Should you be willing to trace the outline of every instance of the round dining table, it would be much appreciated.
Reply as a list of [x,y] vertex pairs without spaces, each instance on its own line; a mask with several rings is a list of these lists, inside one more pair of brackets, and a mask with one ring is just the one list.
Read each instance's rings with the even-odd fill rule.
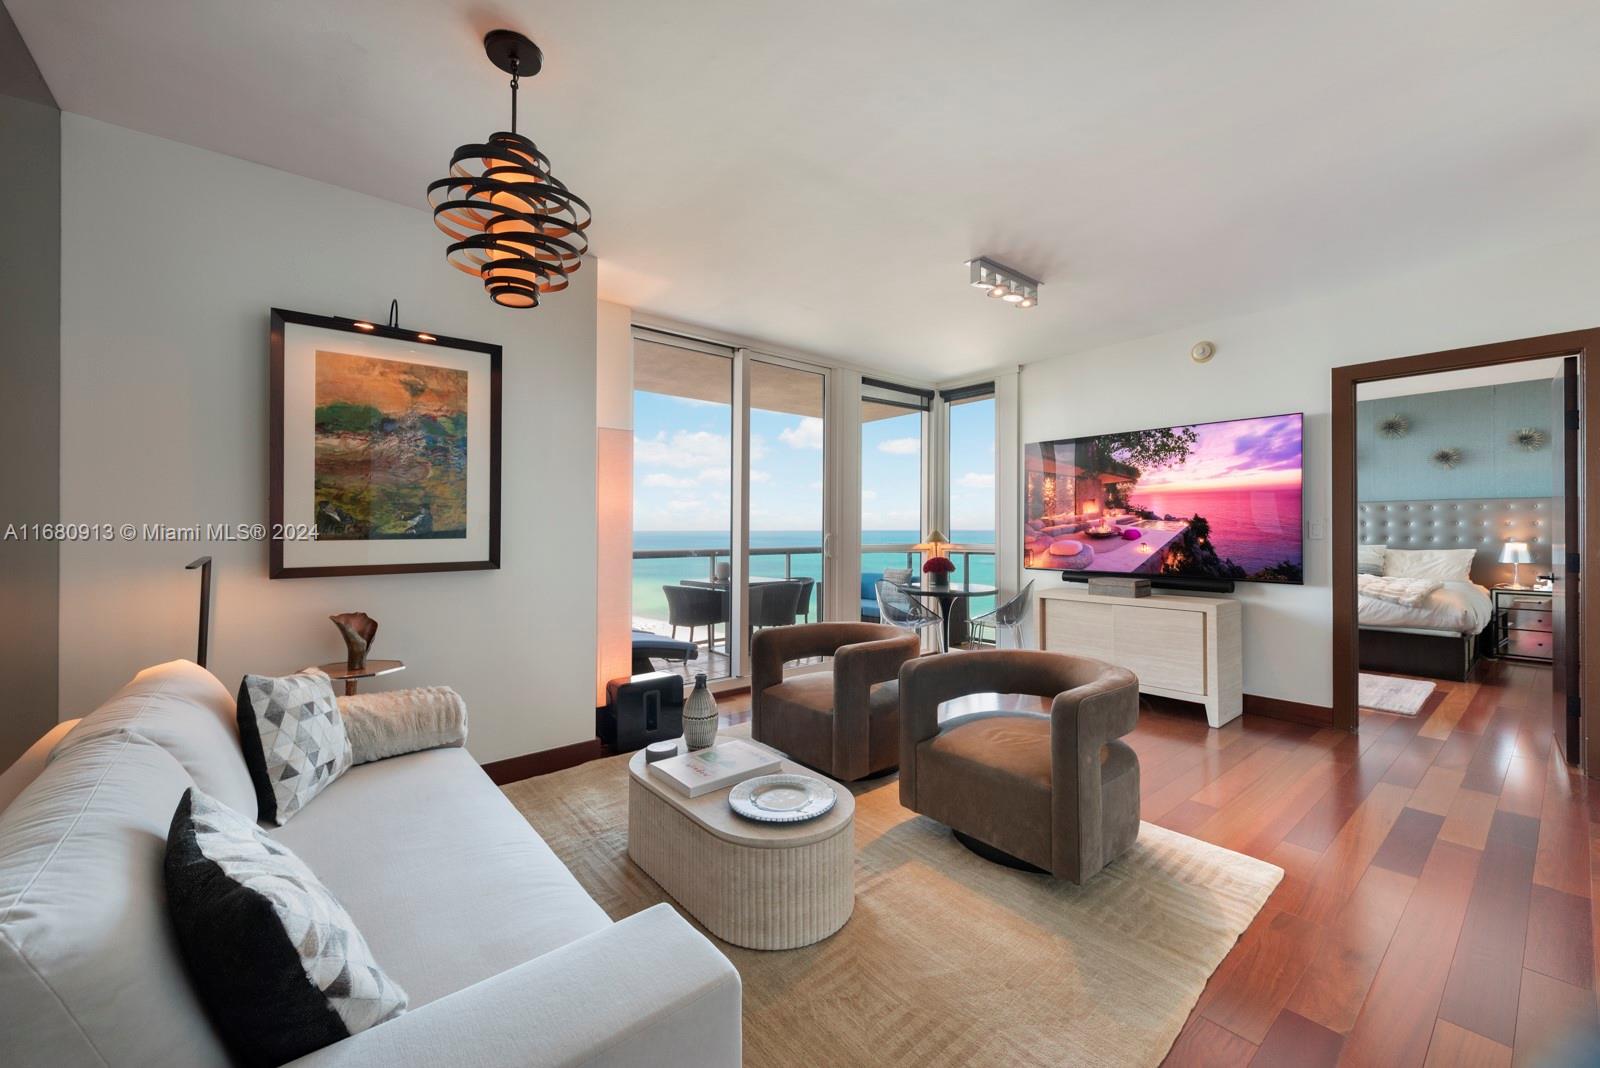
[[941,585],[925,581],[907,581],[895,584],[899,589],[914,596],[935,598],[943,619],[945,646],[947,651],[954,648],[953,609],[957,601],[996,594],[997,586],[982,583],[950,581]]

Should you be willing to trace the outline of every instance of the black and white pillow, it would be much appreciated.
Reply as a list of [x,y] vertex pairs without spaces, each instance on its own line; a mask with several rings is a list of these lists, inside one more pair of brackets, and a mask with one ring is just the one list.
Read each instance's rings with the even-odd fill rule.
[[256,791],[260,819],[281,825],[352,765],[352,750],[328,675],[311,669],[292,675],[280,677],[245,675],[236,701],[240,740]]
[[188,789],[174,812],[165,855],[165,881],[170,915],[194,985],[221,1037],[242,1064],[273,1068],[401,1014],[407,1006],[407,994],[375,963],[369,947],[345,910],[302,861],[241,814],[196,789]]

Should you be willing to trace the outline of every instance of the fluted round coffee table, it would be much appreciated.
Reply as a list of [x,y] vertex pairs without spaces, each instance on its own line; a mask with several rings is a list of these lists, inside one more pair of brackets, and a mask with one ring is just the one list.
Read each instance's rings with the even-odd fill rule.
[[841,928],[851,915],[854,899],[853,796],[847,788],[793,762],[783,762],[783,772],[810,775],[830,783],[838,793],[835,806],[820,818],[799,824],[768,824],[750,821],[734,814],[727,803],[730,787],[691,799],[649,777],[642,750],[630,760],[628,855],[689,913],[716,937],[745,948],[768,950],[796,948],[822,940]]

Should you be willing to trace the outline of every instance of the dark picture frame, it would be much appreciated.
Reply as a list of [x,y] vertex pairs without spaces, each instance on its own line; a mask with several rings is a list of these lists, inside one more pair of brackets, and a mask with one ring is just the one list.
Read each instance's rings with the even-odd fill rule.
[[[272,308],[270,312],[269,514],[270,579],[488,570],[500,569],[502,349],[500,345],[350,319]],[[286,335],[296,326],[347,333],[360,338],[368,349],[376,338],[397,342],[393,359],[404,362],[405,354],[420,352],[418,346],[482,357],[488,388],[487,552],[464,559],[403,560],[375,563],[304,563],[308,551],[299,547],[287,554],[285,486],[288,404],[286,393]],[[385,541],[389,545],[408,544],[402,537]],[[300,557],[302,562],[286,561],[286,555]],[[386,354],[369,358],[388,359]]]

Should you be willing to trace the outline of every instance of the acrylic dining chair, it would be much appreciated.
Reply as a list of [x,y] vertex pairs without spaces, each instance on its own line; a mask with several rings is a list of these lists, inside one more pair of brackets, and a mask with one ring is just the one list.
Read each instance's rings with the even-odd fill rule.
[[875,588],[881,622],[920,634],[931,629],[935,637],[935,651],[941,653],[946,652],[943,616],[889,581],[878,581]]
[[1031,579],[1018,593],[990,612],[973,618],[969,626],[995,630],[995,649],[1023,648],[1023,628],[1032,600],[1031,595],[1034,583]]

